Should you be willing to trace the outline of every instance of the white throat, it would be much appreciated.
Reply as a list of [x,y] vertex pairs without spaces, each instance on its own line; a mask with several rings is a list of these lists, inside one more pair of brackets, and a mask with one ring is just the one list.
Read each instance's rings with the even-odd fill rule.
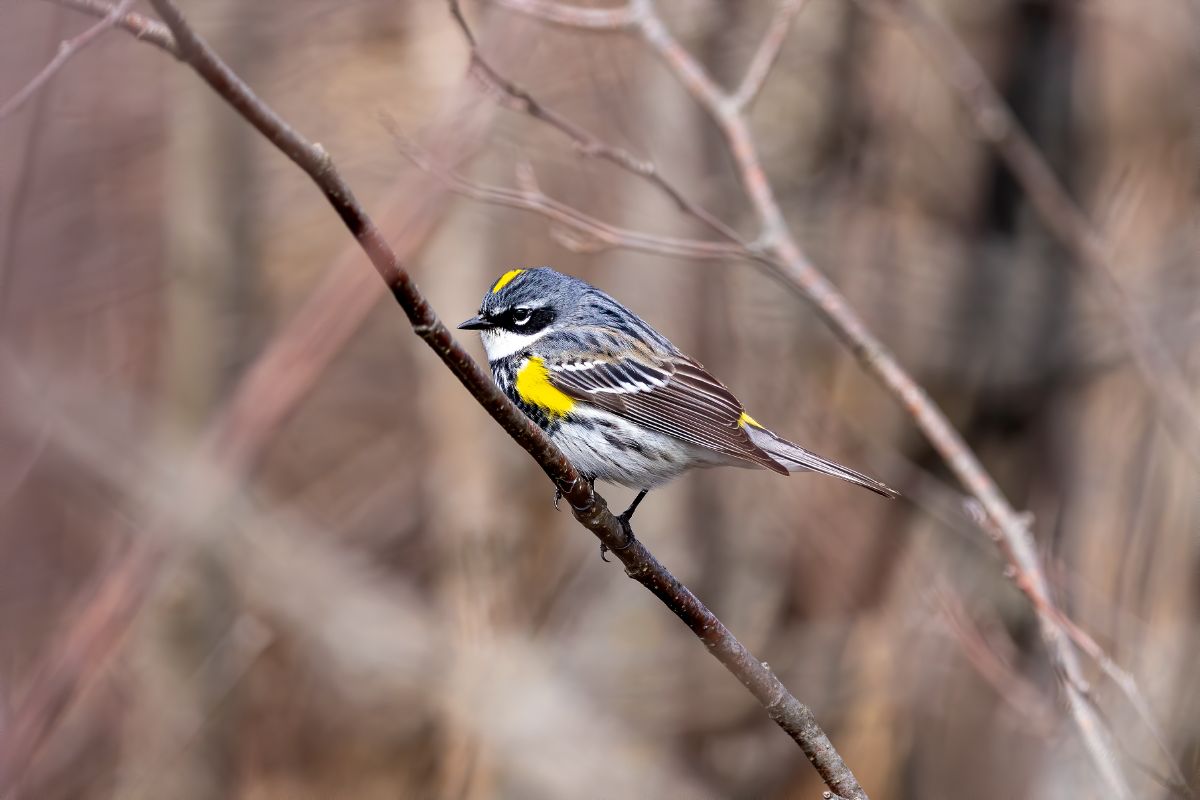
[[539,340],[551,331],[552,326],[531,334],[521,334],[499,328],[481,331],[481,338],[489,361],[496,361],[513,355],[528,347]]

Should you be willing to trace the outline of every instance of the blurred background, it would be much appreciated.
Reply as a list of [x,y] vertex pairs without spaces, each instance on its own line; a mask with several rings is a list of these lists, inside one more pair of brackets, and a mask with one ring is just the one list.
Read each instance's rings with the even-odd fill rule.
[[[114,31],[80,54],[0,127],[0,731],[19,798],[819,798],[823,786],[809,764],[740,685],[655,598],[597,557],[596,540],[551,504],[552,486],[416,338],[336,216],[308,180],[170,56]],[[734,470],[694,473],[651,495],[638,513],[638,536],[809,704],[873,798],[1066,798],[1106,796],[1069,716],[1032,612],[933,449],[801,300],[743,262],[677,260],[589,246],[533,215],[453,197],[403,158],[397,131],[481,182],[516,186],[516,166],[528,164],[545,193],[623,227],[693,238],[711,235],[642,183],[576,152],[553,130],[498,106],[468,75],[465,44],[440,0],[215,0],[182,4],[196,26],[270,105],[331,153],[447,323],[468,317],[500,272],[543,263],[585,278],[623,300],[733,388],[762,423],[823,454],[880,477],[905,495],[890,503],[833,480]],[[1028,510],[1057,602],[1140,683],[1173,759],[1193,787],[1200,783],[1200,508],[1196,466],[1165,431],[1117,323],[905,30],[869,3],[809,0],[750,118],[767,170],[795,236],[950,417],[1018,509]],[[1199,367],[1200,7],[1194,0],[924,0],[977,57],[1113,251],[1122,284],[1191,377]],[[756,224],[716,128],[636,38],[550,28],[494,7],[467,6],[491,60],[552,108],[657,166],[695,200],[752,239]],[[660,10],[676,35],[727,86],[735,86],[772,16],[773,3],[663,0]],[[0,11],[0,101],[10,97],[93,19],[47,1],[8,0]],[[1172,797],[1170,765],[1128,703],[1088,660],[1085,670],[1137,797]],[[631,493],[600,485],[620,508]]]

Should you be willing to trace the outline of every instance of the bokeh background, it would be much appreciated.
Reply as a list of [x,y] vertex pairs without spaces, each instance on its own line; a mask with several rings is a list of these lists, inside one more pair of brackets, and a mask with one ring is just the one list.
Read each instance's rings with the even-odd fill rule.
[[[168,56],[115,31],[81,54],[0,129],[0,739],[9,749],[31,714],[54,723],[20,761],[20,798],[817,798],[823,787],[809,765],[748,694],[654,598],[598,557],[595,540],[551,504],[551,485],[414,336],[337,218],[305,177]],[[547,193],[619,225],[683,236],[709,235],[643,184],[575,153],[560,135],[498,105],[467,74],[464,41],[440,1],[210,0],[183,4],[196,25],[269,104],[329,150],[447,322],[470,316],[490,282],[514,265],[552,264],[620,297],[731,386],[762,422],[819,452],[879,476],[905,495],[891,503],[831,480],[731,470],[693,474],[650,496],[638,514],[638,534],[816,714],[873,798],[1074,798],[1106,795],[1080,746],[1030,609],[940,461],[907,418],[800,300],[743,262],[690,262],[589,247],[536,216],[455,198],[404,159],[395,137],[408,136],[478,180],[510,186],[525,163]],[[1117,323],[905,31],[869,3],[810,0],[750,117],[769,173],[796,237],[955,422],[1017,507],[1028,511],[1058,603],[1136,678],[1185,777],[1200,784],[1200,502],[1196,467],[1163,428]],[[1199,366],[1200,6],[1193,0],[926,0],[978,58],[1113,251],[1121,283],[1191,377]],[[556,30],[493,8],[467,6],[492,60],[552,107],[658,166],[702,205],[753,238],[754,221],[716,130],[669,73],[633,38]],[[672,31],[727,85],[735,84],[772,14],[772,3],[663,0]],[[91,19],[46,1],[8,0],[0,10],[0,99],[11,96]],[[1091,685],[1139,797],[1170,797],[1168,764],[1122,695],[1088,662]],[[599,487],[619,507],[629,492]]]

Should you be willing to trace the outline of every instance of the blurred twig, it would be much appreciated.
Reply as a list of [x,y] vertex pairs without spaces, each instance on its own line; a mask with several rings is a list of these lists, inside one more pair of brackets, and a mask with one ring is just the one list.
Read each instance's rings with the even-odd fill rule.
[[[1055,617],[1061,628],[1082,651],[1094,660],[1103,673],[1118,687],[1150,733],[1171,773],[1171,780],[1165,780],[1156,776],[1162,783],[1187,796],[1195,796],[1154,716],[1149,704],[1132,674],[1120,667],[1091,636],[1080,628],[1049,598],[1040,594],[1030,585],[1028,575],[1013,572],[1010,576],[1021,591],[1031,598],[1041,613]],[[1080,677],[1077,689],[1092,705],[1096,704],[1090,685]]]
[[1044,224],[1085,270],[1111,312],[1115,314],[1126,333],[1127,344],[1142,378],[1173,437],[1196,466],[1200,468],[1200,413],[1187,378],[1152,324],[1138,309],[1118,279],[1116,261],[1107,242],[1074,200],[980,65],[957,36],[917,0],[884,0],[945,82],[952,87],[970,113],[980,137],[992,145],[1019,183]]
[[[174,37],[166,26],[143,15],[135,13],[113,13],[116,17],[115,26],[124,30],[138,38],[169,52],[174,55],[178,55]],[[103,17],[114,11],[113,4],[102,0],[52,0],[57,4],[99,17]]]
[[[730,241],[742,243],[742,239],[731,227],[690,199],[663,175],[654,162],[636,157],[625,149],[606,142],[542,103],[521,86],[498,72],[484,56],[457,0],[452,0],[449,5],[452,14],[470,45],[471,60],[479,75],[506,98],[509,104],[533,118],[541,121],[565,135],[580,154],[607,161],[632,174],[644,179],[655,186],[674,202],[680,210],[696,219]],[[536,3],[544,10],[551,4]],[[628,23],[619,17],[621,26]]]
[[309,175],[355,237],[405,313],[416,332],[510,436],[533,456],[571,505],[576,518],[605,544],[625,565],[628,574],[665,602],[764,706],[771,718],[799,744],[831,789],[850,798],[867,797],[818,724],[810,710],[791,695],[767,665],[757,660],[687,588],[680,584],[608,510],[604,502],[541,431],[513,405],[457,342],[430,306],[381,232],[341,177],[325,149],[305,139],[254,94],[189,26],[172,0],[150,0],[175,37],[177,55],[266,138]]
[[99,21],[75,37],[61,42],[54,58],[49,62],[21,89],[0,106],[0,122],[17,110],[32,97],[58,72],[64,67],[71,58],[94,42],[121,19],[133,4],[134,0],[122,0],[119,4],[111,8]]
[[996,690],[996,694],[1032,724],[1040,736],[1047,737],[1053,732],[1056,715],[1052,715],[1053,700],[1042,696],[1038,689],[1016,671],[1008,660],[999,653],[977,623],[971,618],[960,596],[949,584],[933,586],[932,597],[943,616],[951,633],[958,643],[964,655],[980,675]]
[[608,224],[569,205],[551,198],[535,187],[512,189],[473,182],[441,165],[417,146],[397,135],[397,141],[403,155],[420,168],[438,177],[453,191],[465,197],[489,204],[532,211],[581,234],[593,243],[608,247],[616,247],[654,254],[693,259],[725,259],[746,257],[749,251],[738,244],[653,235]]
[[748,108],[759,94],[781,52],[793,20],[805,5],[806,0],[780,0],[777,10],[737,89],[732,96],[733,103],[739,108]]
[[87,682],[97,674],[95,667],[126,633],[130,622],[145,599],[161,561],[161,552],[157,548],[136,547],[126,553],[105,572],[72,623],[70,635],[66,637],[49,668],[39,671],[0,733],[0,799],[17,793],[25,771],[43,743]]
[[738,168],[739,178],[760,222],[759,244],[773,259],[768,263],[774,274],[804,296],[863,364],[902,404],[929,441],[985,513],[996,542],[1037,612],[1039,625],[1084,746],[1113,797],[1132,798],[1130,787],[1114,759],[1108,733],[1081,687],[1085,687],[1078,655],[1052,606],[1047,608],[1048,586],[1026,517],[1016,511],[938,406],[869,329],[837,289],[808,259],[788,227],[760,160],[744,109],[710,77],[706,69],[672,37],[651,0],[632,0],[612,12],[604,26],[587,9],[545,0],[494,0],[507,8],[559,26],[619,30],[640,36],[717,125]]

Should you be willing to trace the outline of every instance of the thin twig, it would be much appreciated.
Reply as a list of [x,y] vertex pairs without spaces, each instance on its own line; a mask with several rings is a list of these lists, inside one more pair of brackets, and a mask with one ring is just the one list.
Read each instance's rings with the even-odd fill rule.
[[[448,0],[451,13],[471,47],[471,59],[481,78],[498,91],[509,98],[510,103],[518,110],[564,134],[581,155],[607,161],[657,187],[683,212],[693,217],[723,237],[733,242],[745,245],[744,241],[733,228],[690,199],[663,175],[653,162],[636,157],[623,148],[611,145],[536,99],[528,90],[504,76],[482,55],[476,38],[462,11],[458,0]],[[549,3],[533,3],[533,5],[553,14]],[[594,9],[580,9],[587,13]]]
[[653,254],[689,259],[724,260],[735,258],[754,258],[754,254],[746,248],[736,244],[654,235],[612,225],[552,198],[535,188],[512,189],[478,183],[442,166],[416,146],[397,135],[396,141],[403,155],[419,168],[437,177],[453,192],[478,202],[535,212],[552,221],[568,227],[598,244]]
[[687,588],[677,581],[608,510],[606,504],[537,426],[515,407],[453,337],[426,300],[370,216],[363,209],[323,148],[305,139],[252,92],[191,27],[171,0],[150,0],[175,37],[178,56],[265,137],[309,175],[355,237],[409,319],[413,328],[492,417],[536,460],[570,504],[575,517],[613,551],[626,568],[626,572],[662,600],[765,707],[770,717],[796,741],[833,791],[852,800],[867,797],[809,710],[787,690],[767,665],[757,660]]
[[21,89],[0,107],[0,122],[14,113],[30,99],[77,54],[100,38],[102,34],[115,26],[133,4],[134,0],[121,0],[121,2],[106,13],[102,19],[75,37],[61,42],[54,58],[49,62]]
[[[161,23],[138,13],[127,13],[116,19],[115,26],[124,30],[139,39],[175,55],[179,55],[174,37],[168,28]],[[97,17],[103,17],[113,11],[113,4],[104,0],[50,0],[56,4]]]
[[[1055,617],[1058,623],[1071,639],[1101,670],[1124,695],[1153,738],[1156,746],[1171,772],[1171,780],[1160,779],[1164,784],[1185,792],[1189,796],[1195,796],[1155,718],[1149,703],[1133,675],[1118,665],[1096,641],[1092,636],[1082,629],[1055,604],[1026,583],[1024,576],[1014,574],[1013,579],[1024,593],[1029,596],[1041,612]],[[1078,688],[1091,702],[1096,703],[1090,688],[1086,683],[1081,683]],[[978,520],[978,513],[969,513]]]
[[1171,771],[1174,784],[1184,789],[1188,796],[1195,797],[1195,793],[1192,789],[1167,741],[1166,737],[1158,725],[1149,703],[1134,676],[1115,662],[1091,636],[1059,611],[1061,623],[1077,646],[1093,660],[1126,697],[1129,703],[1151,734],[1161,755]]
[[748,67],[742,80],[732,97],[732,102],[740,109],[747,109],[760,93],[781,52],[794,18],[804,7],[806,0],[781,0],[768,28]]
[[967,611],[960,596],[948,585],[934,585],[932,595],[965,657],[982,677],[995,689],[997,695],[1023,717],[1030,721],[1042,736],[1048,737],[1054,729],[1057,715],[1052,713],[1053,700],[1042,696],[1037,688],[1016,672],[1009,660],[1001,656]]

